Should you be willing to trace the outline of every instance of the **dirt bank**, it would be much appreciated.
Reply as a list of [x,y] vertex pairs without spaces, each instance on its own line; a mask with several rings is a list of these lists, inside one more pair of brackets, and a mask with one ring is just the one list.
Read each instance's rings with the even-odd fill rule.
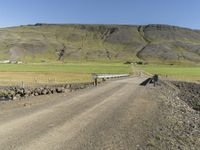
[[180,90],[178,95],[179,95],[180,98],[186,102],[189,106],[198,111],[200,111],[200,84],[187,82],[173,81],[171,82]]
[[[159,97],[155,97],[161,105],[160,106],[160,113],[158,119],[157,129],[152,131],[151,142],[152,149],[163,149],[178,150],[176,149],[185,150],[185,149],[192,150],[198,150],[200,146],[200,115],[199,111],[195,110],[190,102],[195,100],[199,100],[198,94],[194,99],[190,100],[189,96],[193,95],[192,93],[198,92],[198,87],[199,85],[182,82],[173,82],[163,81],[159,83],[160,85],[155,88],[156,92],[157,92]],[[192,88],[193,90],[189,89]]]

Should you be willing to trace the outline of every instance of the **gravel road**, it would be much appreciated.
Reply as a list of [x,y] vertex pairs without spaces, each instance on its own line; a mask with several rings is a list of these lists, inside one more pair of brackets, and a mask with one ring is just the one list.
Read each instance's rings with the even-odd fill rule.
[[86,89],[81,91],[64,94],[36,97],[29,98],[22,100],[18,100],[11,102],[7,102],[0,104],[0,150],[71,150],[129,150],[140,149],[139,147],[145,142],[148,130],[145,122],[152,123],[156,122],[157,103],[149,97],[148,89],[144,90],[145,87],[138,86],[144,79],[140,78],[128,78],[126,79],[118,80],[109,82],[94,88]]

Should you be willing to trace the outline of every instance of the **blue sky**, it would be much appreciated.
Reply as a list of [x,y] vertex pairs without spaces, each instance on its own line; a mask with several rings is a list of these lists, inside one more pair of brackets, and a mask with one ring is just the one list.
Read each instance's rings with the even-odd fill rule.
[[31,24],[38,23],[74,23],[97,24],[168,24],[181,26],[196,29],[200,29],[200,0],[0,0],[0,27],[14,26],[19,25]]

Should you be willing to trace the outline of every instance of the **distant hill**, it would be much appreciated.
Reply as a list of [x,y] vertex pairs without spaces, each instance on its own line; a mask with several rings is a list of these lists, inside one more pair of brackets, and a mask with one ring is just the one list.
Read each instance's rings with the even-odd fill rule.
[[0,59],[22,60],[28,62],[55,61],[59,59],[66,61],[76,60],[109,61],[136,61],[141,60],[149,62],[171,62],[200,62],[200,31],[168,25],[146,25],[142,26],[120,25],[86,25],[70,24],[66,25],[48,24],[37,24],[33,25],[7,28],[0,29]]

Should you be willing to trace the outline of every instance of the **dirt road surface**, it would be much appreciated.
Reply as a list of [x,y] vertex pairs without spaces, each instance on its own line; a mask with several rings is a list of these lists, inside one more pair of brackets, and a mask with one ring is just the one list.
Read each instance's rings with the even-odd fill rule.
[[138,84],[144,80],[141,78],[128,78],[126,79],[112,81],[94,88],[86,89],[79,91],[66,94],[55,95],[27,98],[27,99],[10,102],[7,102],[0,104],[0,150],[80,150],[130,150],[139,149],[144,143],[149,130],[146,126],[147,122],[152,124],[156,121],[157,105],[150,97],[148,93],[148,89],[144,90],[145,89]]

